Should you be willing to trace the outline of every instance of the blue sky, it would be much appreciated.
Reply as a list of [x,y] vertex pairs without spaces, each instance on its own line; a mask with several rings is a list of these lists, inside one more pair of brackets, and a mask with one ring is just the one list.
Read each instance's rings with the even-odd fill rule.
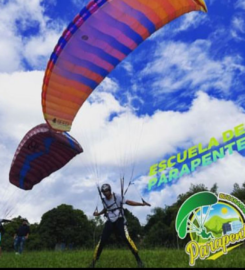
[[[85,151],[59,171],[53,174],[29,192],[18,190],[8,183],[8,175],[13,156],[20,141],[29,129],[44,122],[41,105],[41,97],[42,81],[48,60],[63,31],[88,1],[70,0],[49,1],[33,0],[0,0],[0,117],[2,128],[0,134],[0,163],[2,167],[0,198],[1,209],[0,214],[4,215],[9,208],[12,216],[20,215],[29,217],[30,221],[39,221],[43,213],[62,203],[72,204],[76,208],[83,209],[87,215],[91,217],[98,200],[96,182],[103,183],[108,181],[116,192],[120,192],[119,179],[120,174],[126,174],[128,183],[134,163],[135,185],[128,191],[128,198],[139,201],[150,179],[148,175],[150,166],[170,156],[199,143],[206,145],[211,137],[220,138],[223,132],[245,122],[244,108],[245,60],[244,44],[245,40],[245,0],[232,0],[228,1],[206,0],[209,13],[194,12],[185,15],[162,28],[142,44],[119,65],[94,92],[78,113],[70,133],[80,142]],[[202,183],[209,187],[217,183],[221,192],[230,192],[235,182],[240,184],[244,182],[245,164],[244,157],[236,152],[205,168],[200,168],[191,175],[184,176],[173,184],[143,195],[154,207],[168,205],[174,202],[179,194],[187,191],[191,183],[196,184]],[[147,214],[151,214],[151,208],[141,207],[128,208],[145,223]]]

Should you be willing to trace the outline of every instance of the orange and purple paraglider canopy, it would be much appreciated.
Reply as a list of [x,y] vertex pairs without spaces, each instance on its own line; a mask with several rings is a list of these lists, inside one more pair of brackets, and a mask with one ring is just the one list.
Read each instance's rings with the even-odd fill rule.
[[146,39],[152,34],[171,21],[184,14],[193,11],[207,11],[204,0],[97,0],[93,0],[77,15],[73,21],[64,32],[59,41],[52,54],[46,70],[43,84],[42,99],[42,105],[44,117],[49,126],[58,131],[70,131],[72,123],[78,111],[84,102],[92,92],[117,65]]

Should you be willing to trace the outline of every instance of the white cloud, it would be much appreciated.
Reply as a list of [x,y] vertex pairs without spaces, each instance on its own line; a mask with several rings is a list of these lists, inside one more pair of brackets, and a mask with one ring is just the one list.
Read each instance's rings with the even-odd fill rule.
[[237,7],[235,8],[240,8],[245,10],[245,0],[239,0],[237,1],[235,6]]
[[[118,83],[114,80],[110,78],[108,78],[106,77],[100,85],[97,91],[102,91],[107,92],[114,93],[118,91],[119,87]],[[93,95],[91,98],[93,99]]]
[[220,60],[213,60],[210,45],[211,47],[211,42],[207,40],[198,40],[193,43],[189,44],[181,42],[168,42],[163,45],[159,45],[159,47],[156,51],[155,60],[148,64],[141,74],[144,75],[150,75],[154,74],[158,75],[155,79],[154,87],[159,91],[154,92],[157,96],[161,92],[171,92],[188,87],[190,89],[194,89],[201,86],[202,90],[216,89],[225,92],[229,91],[232,87],[235,74],[245,72],[245,67],[240,64],[240,57],[236,56],[233,57],[229,56],[225,56]]
[[20,140],[28,130],[37,125],[45,121],[42,116],[41,97],[41,91],[42,83],[44,72],[32,71],[34,72],[18,72],[11,74],[0,74],[0,85],[1,83],[0,93],[2,98],[0,100],[0,117],[1,121],[4,121],[4,125],[2,127],[2,134],[9,134],[9,136]]
[[[209,98],[206,94],[200,93],[190,109],[187,113],[163,112],[156,112],[152,118],[140,119],[135,119],[134,127],[138,127],[140,121],[143,121],[143,134],[137,151],[134,157],[137,162],[136,172],[143,172],[148,173],[149,167],[165,155],[176,152],[176,147],[182,147],[186,148],[202,142],[206,145],[211,137],[221,138],[223,132],[234,127],[239,124],[244,123],[244,113],[231,102],[221,101]],[[107,124],[105,130],[100,129],[101,137],[97,136],[97,140],[93,141],[98,150],[100,141],[104,145],[100,147],[105,149],[95,156],[103,162],[96,165],[108,163],[107,174],[114,174],[114,186],[120,180],[116,171],[116,165],[114,161],[118,159],[115,152],[116,148],[121,141],[120,136],[128,138],[129,132],[128,124],[134,119],[133,114],[128,118],[128,122],[123,122],[124,116],[122,115],[118,121],[122,121],[118,124],[113,123]],[[144,177],[136,181],[138,190],[146,189],[148,177]],[[141,217],[151,211],[147,207],[142,209],[131,209]],[[101,174],[103,181],[113,181],[105,174]],[[153,201],[153,207],[162,206],[159,201]],[[131,140],[135,143],[139,137],[135,134]],[[172,202],[176,199],[177,194],[171,194]],[[82,138],[78,134],[74,136],[82,142]],[[127,149],[123,149],[122,154],[128,155]],[[114,132],[110,132],[112,124],[114,124]],[[81,159],[86,158],[85,153],[81,155]],[[82,176],[79,185],[83,187]],[[139,198],[136,192],[132,197]],[[122,144],[127,146],[128,139]],[[196,183],[195,179],[191,178],[193,183]],[[158,198],[160,199],[162,192]]]
[[[5,53],[0,54],[0,72],[11,72],[14,70],[19,70],[23,69],[23,67],[21,61],[21,53],[18,49],[22,46],[20,38],[12,36],[13,37],[9,37],[5,38],[6,37],[1,38],[0,43],[0,51]],[[1,35],[1,30],[0,33]]]
[[235,29],[240,32],[244,33],[245,29],[244,28],[245,24],[244,26],[244,20],[241,18],[236,17],[234,18],[233,19],[232,23]]
[[[22,214],[37,221],[45,211],[62,203],[69,203],[76,207],[84,210],[87,215],[92,216],[98,196],[96,188],[96,182],[108,182],[112,184],[114,190],[120,193],[119,180],[120,172],[127,173],[126,183],[128,183],[132,169],[133,161],[137,162],[134,175],[147,174],[150,166],[162,159],[168,154],[176,153],[178,147],[187,148],[201,142],[207,144],[211,137],[220,138],[223,132],[245,122],[244,111],[230,101],[224,101],[212,98],[200,91],[190,108],[186,113],[157,111],[152,117],[139,118],[118,103],[111,93],[102,91],[93,93],[92,103],[86,102],[79,112],[74,122],[70,134],[80,142],[84,149],[84,153],[76,157],[62,169],[56,172],[36,186],[33,191],[29,191],[27,206],[15,206],[14,214]],[[19,142],[29,129],[44,121],[41,109],[41,87],[43,76],[43,72],[22,72],[11,74],[0,74],[1,93],[0,116],[4,123],[1,130],[0,143],[1,147],[0,164],[2,164],[2,182],[11,190],[17,189],[8,185],[8,173],[13,156]],[[149,198],[144,198],[152,203],[152,207],[161,206],[174,201],[178,193],[187,190],[190,183],[214,183],[219,175],[223,180],[221,185],[218,181],[221,191],[227,191],[232,185],[243,173],[243,158],[232,155],[233,160],[226,158],[224,160],[186,178],[182,178],[175,186],[165,189],[158,193],[152,192]],[[135,180],[136,190],[132,188],[128,194],[128,199],[140,200],[139,192],[147,187],[147,177]],[[142,208],[128,208],[144,222],[146,215],[150,213],[151,208],[146,207]],[[109,117],[113,112],[117,116],[110,121]],[[7,197],[7,201],[11,204],[11,197]],[[47,201],[44,205],[41,200]],[[32,196],[37,192],[37,196]]]
[[44,34],[39,36],[35,36],[28,39],[24,45],[23,43],[23,57],[27,60],[29,65],[31,65],[33,69],[39,70],[43,70],[45,69],[49,59],[49,57],[53,51],[54,48],[62,32],[57,29],[55,30],[51,30]]
[[170,39],[182,32],[186,31],[190,29],[194,29],[201,25],[201,24],[205,24],[207,22],[208,18],[207,14],[202,12],[198,12],[194,11],[195,12],[186,13],[176,20],[172,21],[164,26],[164,27],[160,29],[151,36],[150,39],[160,39],[158,38]]
[[231,33],[232,37],[239,41],[244,41],[245,26],[245,22],[243,18],[239,17],[234,17],[232,21],[232,26]]
[[195,12],[191,12],[191,13],[186,14],[183,18],[179,26],[179,27],[174,28],[173,32],[171,33],[176,34],[180,32],[185,31],[188,29],[190,29],[195,28],[201,24],[205,24],[205,23],[207,20],[207,16],[205,13],[203,14]]
[[[0,33],[1,37],[0,42],[0,49],[2,53],[0,55],[0,72],[12,72],[25,69],[25,62],[37,69],[45,69],[44,61],[46,63],[65,25],[61,22],[51,22],[50,18],[44,15],[44,9],[41,5],[42,0],[34,0],[30,1],[24,0],[15,0],[13,1],[8,1],[4,4],[0,2]],[[29,31],[33,32],[27,36],[24,33]],[[40,63],[40,57],[42,61]]]
[[[0,73],[0,121],[2,122],[0,136],[0,147],[1,183],[0,197],[1,205],[0,214],[4,214],[6,209],[10,209],[13,216],[21,215],[27,217],[31,222],[39,221],[43,213],[62,203],[72,204],[76,208],[83,209],[87,215],[91,217],[96,205],[99,201],[95,183],[110,182],[114,191],[120,193],[119,182],[120,173],[127,172],[126,183],[130,177],[133,161],[136,161],[135,175],[145,175],[135,180],[135,189],[131,186],[127,198],[140,201],[140,192],[146,188],[149,177],[147,176],[150,166],[162,159],[166,155],[176,153],[177,148],[187,148],[201,142],[206,145],[211,137],[219,138],[223,132],[245,122],[244,111],[231,101],[220,100],[212,98],[203,91],[216,87],[226,93],[231,87],[235,72],[245,72],[239,57],[225,56],[218,61],[212,58],[211,41],[197,41],[192,44],[166,42],[157,49],[156,59],[144,71],[145,75],[156,75],[155,86],[161,92],[175,91],[186,85],[190,90],[199,91],[188,111],[182,113],[171,111],[165,112],[157,111],[151,116],[137,117],[133,111],[121,106],[113,94],[120,89],[118,81],[107,78],[98,90],[91,95],[90,102],[86,102],[78,113],[70,133],[80,142],[85,152],[76,157],[63,168],[44,180],[31,191],[22,191],[9,184],[8,176],[12,158],[19,143],[28,130],[39,124],[44,122],[41,105],[41,90],[44,71],[24,72],[23,60],[36,69],[43,69],[64,26],[63,22],[52,22],[50,18],[46,17],[40,1],[7,1],[0,9]],[[221,191],[230,192],[235,181],[241,183],[244,172],[244,160],[239,154],[234,154],[206,168],[200,169],[188,177],[184,177],[171,187],[167,187],[159,192],[152,192],[145,199],[155,207],[173,203],[178,195],[188,190],[191,183],[203,183],[210,187],[217,182]],[[205,15],[200,16],[193,13],[184,17],[181,26],[174,31],[182,31],[201,23]],[[152,208],[144,207],[130,207],[129,209],[145,224],[145,218]],[[28,30],[28,26],[39,30],[27,39],[21,33]],[[134,72],[130,62],[125,62],[123,67],[130,73]],[[234,21],[234,25],[239,29],[238,23]],[[74,3],[85,3],[74,0]],[[239,1],[240,6],[245,2]],[[174,66],[175,72],[171,71]]]
[[131,63],[128,61],[124,61],[119,65],[122,67],[126,70],[128,74],[132,75],[133,71],[133,67],[132,63]]
[[154,206],[158,205],[161,206],[166,205],[170,205],[176,201],[176,197],[180,194],[182,194],[188,191],[190,187],[191,183],[196,184],[203,184],[210,189],[217,182],[219,192],[230,193],[233,189],[234,183],[243,184],[244,180],[242,176],[245,172],[244,166],[245,162],[244,158],[237,153],[233,153],[232,155],[229,155],[215,163],[199,170],[191,175],[181,178],[178,183],[171,186],[168,186],[160,192],[150,192],[150,200]]

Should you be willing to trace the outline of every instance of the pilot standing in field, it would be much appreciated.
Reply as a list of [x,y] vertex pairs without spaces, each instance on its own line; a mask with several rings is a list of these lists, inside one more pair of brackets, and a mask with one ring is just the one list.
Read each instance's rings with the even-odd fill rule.
[[28,239],[30,233],[30,229],[29,224],[26,218],[22,220],[22,225],[19,227],[14,236],[14,247],[16,254],[16,255],[21,254],[22,254],[24,246],[25,241]]
[[126,224],[126,219],[124,215],[123,204],[126,204],[132,206],[149,206],[151,205],[145,202],[140,203],[124,199],[119,195],[111,192],[111,186],[108,184],[103,184],[101,188],[101,192],[105,197],[101,199],[105,208],[100,212],[94,212],[93,216],[99,216],[105,214],[107,218],[102,234],[101,238],[95,250],[92,265],[91,263],[91,268],[94,268],[97,261],[98,261],[102,251],[105,245],[111,234],[114,230],[120,235],[127,244],[134,256],[137,262],[139,268],[143,268],[144,266],[139,256],[137,248],[133,241],[130,237]]

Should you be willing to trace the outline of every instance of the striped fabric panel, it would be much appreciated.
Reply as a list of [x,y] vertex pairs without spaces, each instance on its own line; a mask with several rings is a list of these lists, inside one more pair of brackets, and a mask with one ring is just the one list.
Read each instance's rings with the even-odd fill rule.
[[11,166],[9,174],[9,181],[14,185],[25,190],[29,190],[33,188],[33,186],[37,184],[52,173],[63,167],[75,156],[83,152],[83,149],[77,141],[67,133],[58,133],[49,128],[47,124],[41,124],[30,130],[24,137],[20,143],[15,153]]
[[203,0],[115,0],[109,1],[105,0],[93,0],[77,15],[73,21],[64,32],[57,45],[51,57],[47,67],[43,83],[42,101],[44,117],[47,122],[53,129],[61,131],[69,131],[73,120],[78,110],[91,93],[114,68],[131,52],[153,33],[167,23],[188,12],[194,11],[203,10],[205,6]]

